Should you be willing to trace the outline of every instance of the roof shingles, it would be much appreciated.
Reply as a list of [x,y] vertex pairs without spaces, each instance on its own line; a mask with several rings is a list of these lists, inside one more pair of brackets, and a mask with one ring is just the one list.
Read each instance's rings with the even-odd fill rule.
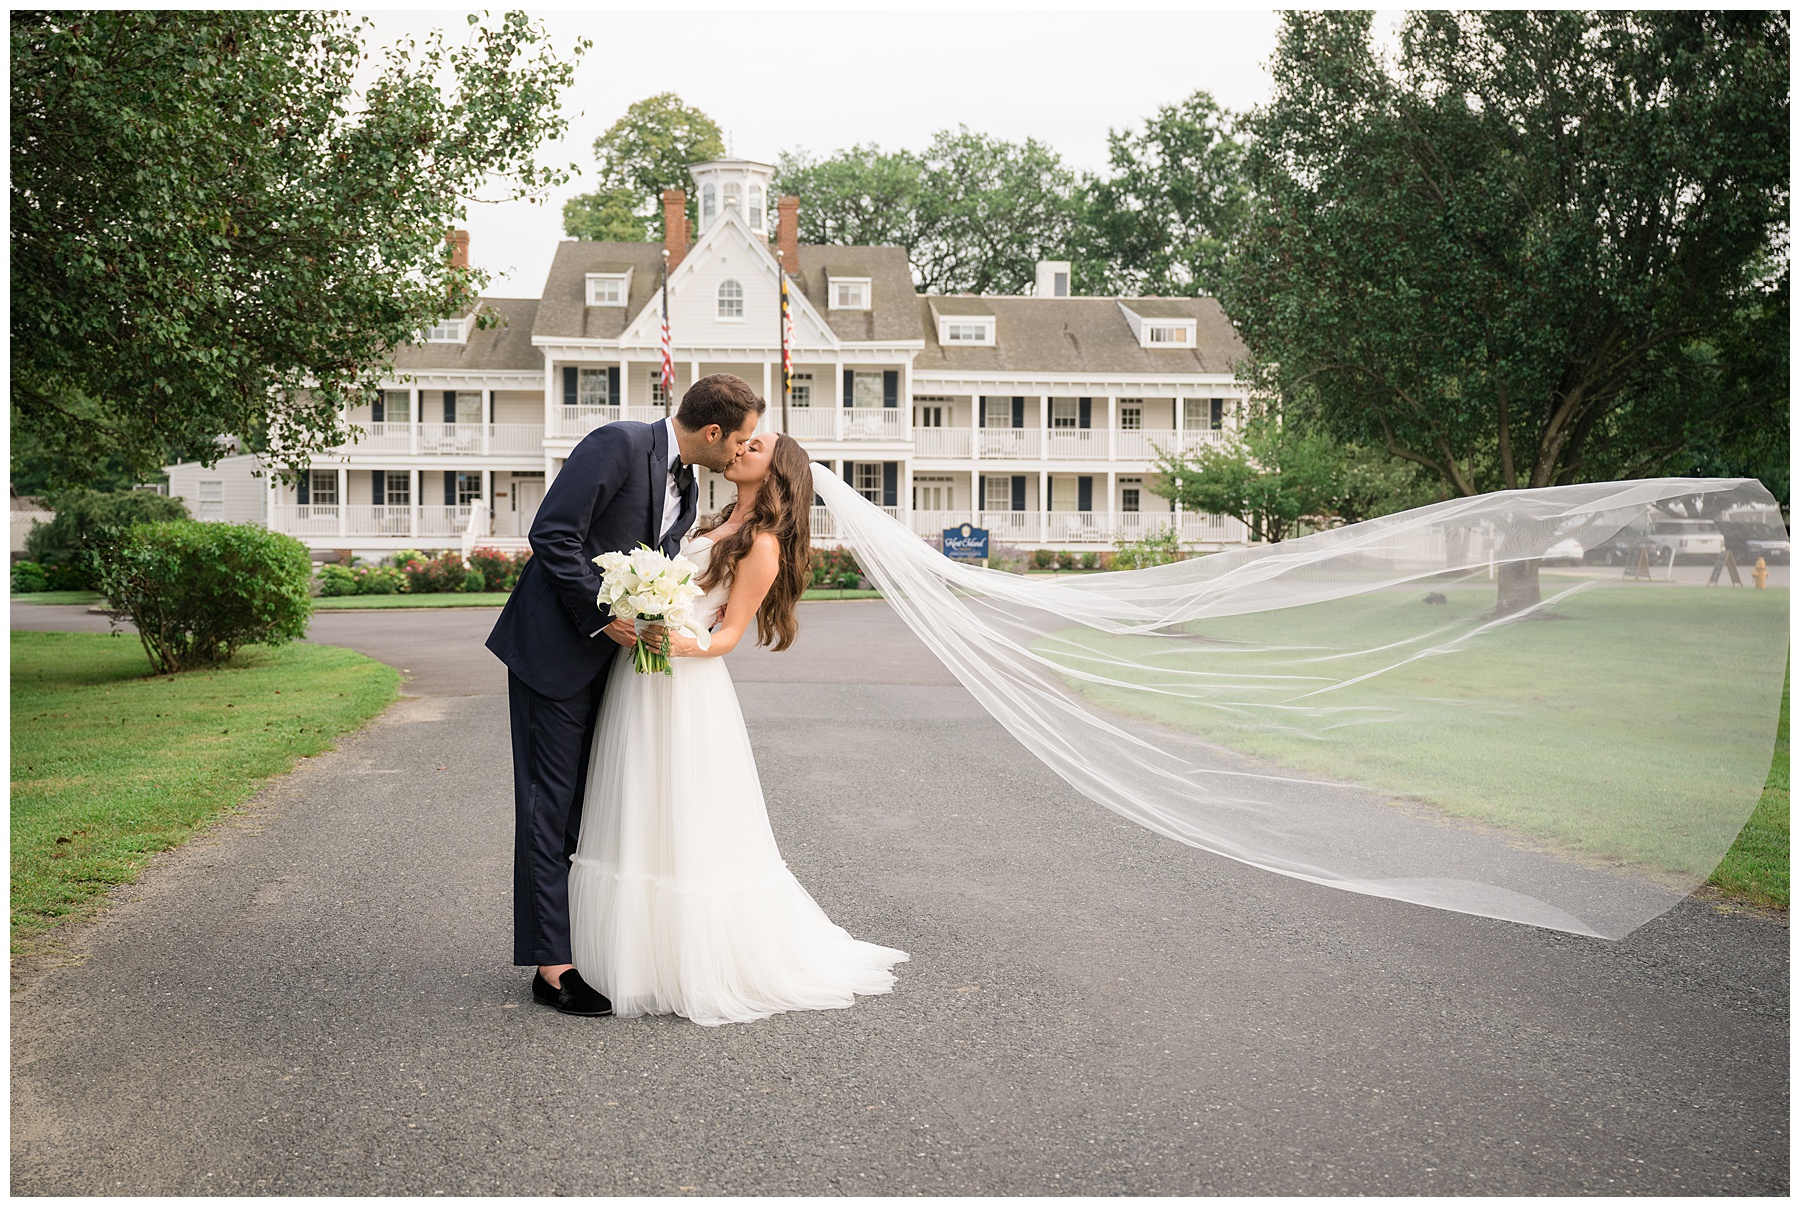
[[[1039,374],[1227,374],[1248,351],[1214,298],[1135,299],[1007,297],[969,297],[921,298],[919,307],[926,345],[914,360],[915,371],[952,373],[1004,371]],[[1141,314],[1153,308],[1157,317],[1196,319],[1197,337],[1194,348],[1142,348],[1118,306],[1121,301]],[[933,308],[944,314],[987,313],[996,317],[995,345],[944,347],[938,340]]]

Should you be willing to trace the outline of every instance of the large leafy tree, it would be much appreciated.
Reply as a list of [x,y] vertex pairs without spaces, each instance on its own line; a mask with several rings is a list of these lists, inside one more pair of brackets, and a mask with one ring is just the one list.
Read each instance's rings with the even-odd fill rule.
[[536,197],[569,174],[535,162],[538,145],[564,128],[557,104],[573,69],[550,52],[541,29],[517,12],[489,24],[472,17],[468,43],[448,48],[439,35],[391,48],[377,64],[366,62],[363,24],[337,14],[303,11],[116,11],[11,14],[12,427],[54,484],[81,484],[86,466],[122,461],[133,477],[150,475],[172,452],[213,460],[223,435],[244,436],[292,469],[348,437],[342,410],[377,385],[396,347],[448,312],[467,311],[486,274],[451,267],[445,233],[463,219],[467,200]]
[[1075,274],[1077,286],[1082,292],[1131,296],[1192,296],[1218,293],[1226,251],[1246,211],[1248,200],[1242,165],[1243,147],[1235,132],[1235,119],[1202,90],[1180,102],[1160,108],[1141,128],[1109,131],[1109,174],[1089,182],[1084,191],[1083,220],[1077,239]]
[[[1339,438],[1374,444],[1438,477],[1452,494],[1695,469],[1785,446],[1787,385],[1788,15],[1778,12],[1505,12],[1414,12],[1404,24],[1398,61],[1390,66],[1371,51],[1367,13],[1289,13],[1273,60],[1274,100],[1251,116],[1247,170],[1256,196],[1221,294],[1251,349],[1262,385]],[[1502,576],[1500,610],[1510,611],[1538,598],[1535,562]]]
[[1052,149],[1032,139],[1014,144],[963,128],[938,132],[924,152],[883,152],[876,146],[858,146],[819,160],[798,152],[781,156],[777,190],[801,197],[800,232],[803,242],[899,245],[907,249],[916,286],[937,293],[1023,293],[1034,283],[1037,260],[1067,258],[1079,213],[1076,176]]
[[719,126],[706,114],[682,101],[675,92],[665,92],[637,101],[593,145],[598,164],[596,190],[570,198],[563,210],[564,231],[569,237],[603,241],[639,241],[663,239],[661,193],[670,187],[688,190],[688,217],[696,212],[688,165],[724,157],[726,150]]

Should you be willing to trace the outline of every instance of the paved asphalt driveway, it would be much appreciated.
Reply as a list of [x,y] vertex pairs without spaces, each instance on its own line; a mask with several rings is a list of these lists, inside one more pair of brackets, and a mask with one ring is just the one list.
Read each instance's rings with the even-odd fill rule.
[[[536,1007],[508,960],[511,808],[504,674],[480,646],[490,610],[321,614],[312,633],[409,668],[412,696],[155,868],[80,939],[86,959],[36,975],[13,999],[12,1190],[24,1194],[739,1194],[1786,1193],[1788,1186],[1788,929],[1692,901],[1616,944],[1331,891],[1236,865],[1145,832],[1080,798],[1009,739],[879,602],[805,604],[800,644],[788,654],[732,656],[776,829],[790,864],[833,918],[861,937],[910,950],[896,993],[835,1010],[709,1030],[672,1018],[583,1021]],[[76,609],[13,608],[14,627],[76,627],[92,619]]]

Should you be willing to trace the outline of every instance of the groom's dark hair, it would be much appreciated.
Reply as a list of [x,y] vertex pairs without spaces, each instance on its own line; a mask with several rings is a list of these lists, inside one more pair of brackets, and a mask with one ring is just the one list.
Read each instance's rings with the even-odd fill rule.
[[744,379],[730,373],[719,373],[702,378],[694,383],[683,396],[674,419],[687,431],[696,432],[716,423],[726,432],[737,432],[751,413],[761,415],[766,409],[766,401],[758,395]]

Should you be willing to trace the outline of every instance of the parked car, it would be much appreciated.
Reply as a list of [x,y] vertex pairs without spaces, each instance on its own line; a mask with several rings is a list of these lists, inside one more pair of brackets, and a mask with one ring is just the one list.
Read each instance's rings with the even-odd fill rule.
[[1724,541],[1740,565],[1750,566],[1760,557],[1768,564],[1788,564],[1790,560],[1790,544],[1788,532],[1780,526],[1766,523],[1740,522],[1721,520],[1716,522]]
[[1579,541],[1573,538],[1568,538],[1554,544],[1543,554],[1540,560],[1543,564],[1572,565],[1581,565],[1585,559],[1585,552]]
[[1663,520],[1652,523],[1647,540],[1653,545],[1664,550],[1677,561],[1684,559],[1709,560],[1716,558],[1724,549],[1724,538],[1713,522],[1704,520]]
[[[1589,565],[1598,564],[1612,566],[1621,566],[1634,561],[1637,549],[1646,543],[1647,534],[1638,530],[1626,529],[1607,540],[1586,549],[1582,560]],[[1658,548],[1653,560],[1666,561],[1666,551]]]

